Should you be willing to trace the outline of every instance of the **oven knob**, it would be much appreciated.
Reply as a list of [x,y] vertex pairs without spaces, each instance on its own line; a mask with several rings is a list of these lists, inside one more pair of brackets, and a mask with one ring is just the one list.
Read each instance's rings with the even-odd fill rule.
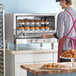
[[43,43],[46,43],[46,40],[44,38]]
[[35,40],[31,40],[31,43],[35,43]]
[[36,40],[36,43],[38,43],[38,40]]
[[34,42],[32,41],[34,40],[30,40],[30,43]]
[[26,42],[31,43],[30,41],[32,40],[29,40]]

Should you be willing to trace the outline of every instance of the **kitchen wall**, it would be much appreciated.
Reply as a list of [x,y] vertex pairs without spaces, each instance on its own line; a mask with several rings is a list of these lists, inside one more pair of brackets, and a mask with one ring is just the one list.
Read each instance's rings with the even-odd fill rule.
[[73,4],[72,2],[73,5],[72,6],[76,11],[76,0],[72,0]]
[[8,13],[16,13],[20,12],[25,13],[23,12],[28,13],[45,13],[56,12],[54,13],[61,11],[61,6],[60,8],[59,3],[54,0],[0,0],[0,3],[3,3],[4,4],[5,12]]

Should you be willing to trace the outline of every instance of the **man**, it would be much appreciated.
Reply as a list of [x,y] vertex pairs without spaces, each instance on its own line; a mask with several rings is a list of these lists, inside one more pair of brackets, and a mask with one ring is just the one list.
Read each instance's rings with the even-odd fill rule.
[[[47,34],[43,34],[42,37],[54,37],[60,40],[65,36],[67,35],[69,37],[71,38],[71,37],[74,37],[75,36],[75,29],[74,28],[71,30],[71,27],[73,26],[74,22],[73,22],[73,19],[74,19],[74,21],[76,20],[76,11],[71,6],[72,5],[72,0],[56,0],[58,2],[59,1],[60,2],[60,6],[62,7],[62,9],[64,9],[64,11],[63,12],[61,12],[58,14],[58,17],[57,17],[57,30],[56,33],[54,35],[47,35]],[[72,49],[70,45],[70,39],[66,39],[62,49],[62,53],[63,51],[70,50]],[[70,61],[70,59],[60,59],[59,62],[67,62]],[[60,52],[60,50],[58,50],[58,53]],[[72,17],[74,18],[72,19]],[[71,30],[71,31],[70,30]],[[68,33],[69,33],[69,34]],[[68,35],[67,34],[68,34]],[[63,41],[63,40],[62,40]],[[60,56],[60,55],[59,55]]]

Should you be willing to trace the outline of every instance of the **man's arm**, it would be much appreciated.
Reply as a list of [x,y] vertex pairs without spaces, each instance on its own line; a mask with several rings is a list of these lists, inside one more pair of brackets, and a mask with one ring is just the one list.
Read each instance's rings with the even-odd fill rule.
[[63,37],[64,31],[64,12],[63,12],[59,13],[59,14],[57,18],[57,28],[56,33],[52,34],[53,35],[43,34],[42,37],[51,37],[59,39]]
[[40,36],[45,38],[47,37],[51,37],[54,38],[54,35],[53,34],[47,35],[49,34],[44,34]]
[[50,35],[46,34],[43,34],[42,37],[50,37],[58,39],[57,34],[58,33],[55,33]]
[[64,21],[65,15],[64,17],[64,12],[63,12],[59,13],[59,14],[57,18],[57,31],[56,29],[57,33],[56,31],[58,39],[62,38],[64,34]]

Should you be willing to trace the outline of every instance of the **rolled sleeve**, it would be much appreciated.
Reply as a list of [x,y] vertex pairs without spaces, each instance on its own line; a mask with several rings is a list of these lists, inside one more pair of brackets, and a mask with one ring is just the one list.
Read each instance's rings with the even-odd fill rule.
[[56,39],[58,39],[57,33],[55,33],[53,34]]
[[57,29],[56,32],[57,30],[57,35],[58,39],[62,38],[64,34],[64,13],[62,12],[60,13],[59,14],[57,18]]

